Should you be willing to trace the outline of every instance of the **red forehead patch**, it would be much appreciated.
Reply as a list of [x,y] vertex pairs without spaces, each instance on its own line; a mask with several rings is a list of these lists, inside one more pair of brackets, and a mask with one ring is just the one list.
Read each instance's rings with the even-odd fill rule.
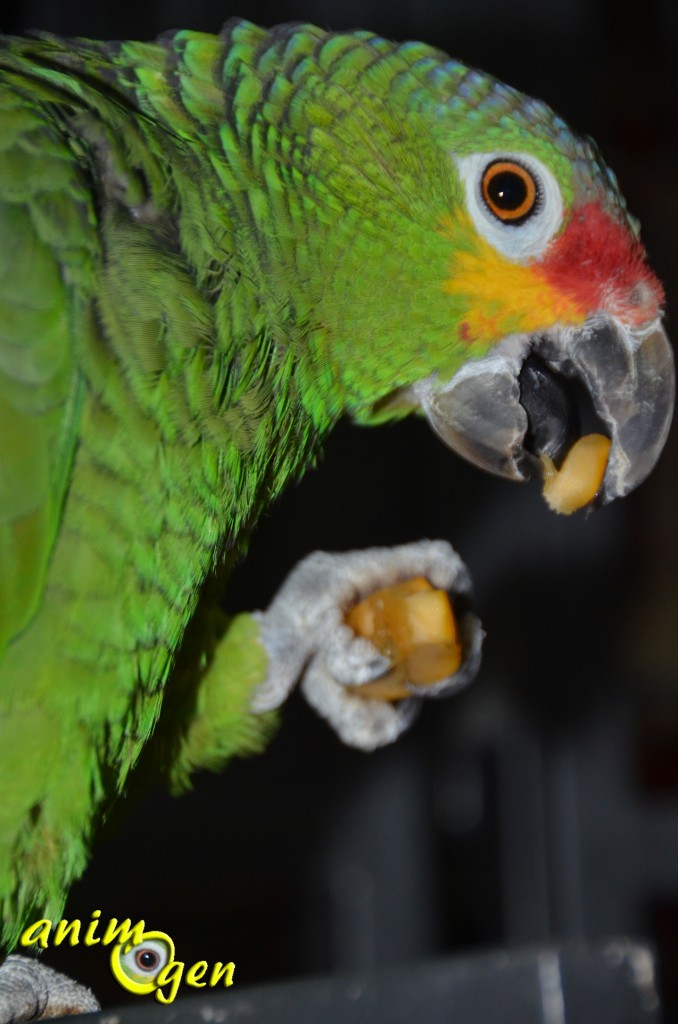
[[588,203],[574,210],[571,220],[563,234],[549,247],[544,258],[536,265],[552,286],[570,295],[587,313],[604,310],[633,325],[649,322],[658,317],[664,298],[663,289],[658,279],[647,265],[644,249],[627,228],[604,212],[597,203]]

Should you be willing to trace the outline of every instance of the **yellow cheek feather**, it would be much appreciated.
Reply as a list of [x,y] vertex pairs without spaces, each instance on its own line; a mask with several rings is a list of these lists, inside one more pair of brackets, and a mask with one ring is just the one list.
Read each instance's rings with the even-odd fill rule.
[[444,291],[457,299],[459,305],[460,337],[465,342],[490,344],[511,333],[532,333],[558,324],[580,325],[586,318],[586,309],[572,297],[558,290],[541,275],[538,261],[521,264],[507,258],[477,232],[470,218],[464,215],[455,218],[445,217],[442,226],[443,233],[453,241],[455,250],[450,267],[450,276],[443,284]]

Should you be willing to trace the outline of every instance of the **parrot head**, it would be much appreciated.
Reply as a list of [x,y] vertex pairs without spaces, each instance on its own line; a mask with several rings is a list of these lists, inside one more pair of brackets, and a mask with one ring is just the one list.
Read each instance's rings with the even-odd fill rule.
[[[360,43],[360,73],[349,89],[340,79],[324,86],[324,115],[318,112],[320,86],[312,87],[314,125],[306,134],[306,152],[320,151],[317,174],[325,198],[343,212],[334,222],[333,265],[323,284],[340,331],[333,355],[333,373],[344,381],[348,409],[358,421],[374,423],[418,408],[447,445],[477,465],[518,482],[540,474],[545,456],[558,466],[579,437],[594,429],[609,439],[609,457],[594,501],[601,504],[628,493],[648,475],[662,450],[670,424],[675,390],[672,352],[662,326],[663,287],[648,266],[635,221],[629,216],[615,180],[590,140],[576,136],[550,108],[421,44],[394,45],[363,33]],[[330,49],[334,69],[347,65],[350,45],[330,36],[317,56]]]
[[435,430],[450,447],[487,470],[520,482],[540,472],[543,455],[560,463],[584,430],[597,429],[611,440],[609,455],[596,502],[604,503],[628,493],[650,473],[663,447],[672,416],[675,388],[672,352],[661,324],[663,289],[647,264],[634,222],[628,217],[614,181],[589,143],[575,142],[578,151],[568,167],[533,145],[517,149],[509,138],[506,146],[454,155],[465,205],[448,227],[453,238],[460,229],[445,290],[459,298],[463,311],[459,325],[459,339],[470,346],[490,342],[490,349],[442,382],[435,374],[414,384],[411,390]]

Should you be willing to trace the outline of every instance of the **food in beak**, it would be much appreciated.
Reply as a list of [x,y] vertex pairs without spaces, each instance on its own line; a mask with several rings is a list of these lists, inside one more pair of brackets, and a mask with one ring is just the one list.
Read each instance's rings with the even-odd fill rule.
[[542,493],[548,505],[553,511],[563,514],[569,514],[589,504],[599,492],[606,470],[612,441],[604,435],[595,433],[583,436],[571,447],[559,470],[550,456],[544,452],[541,456],[544,477]]

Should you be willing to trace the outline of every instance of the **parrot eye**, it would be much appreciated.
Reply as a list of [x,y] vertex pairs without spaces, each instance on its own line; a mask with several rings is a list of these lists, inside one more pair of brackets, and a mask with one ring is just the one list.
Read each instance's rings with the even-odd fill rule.
[[541,255],[561,225],[564,205],[560,187],[553,173],[536,157],[527,153],[485,152],[456,158],[456,163],[465,191],[468,212],[478,233],[509,259],[520,261]]
[[490,211],[503,223],[517,225],[521,224],[535,211],[541,198],[538,183],[534,176],[520,164],[506,160],[494,160],[487,166],[482,176],[481,187],[482,197]]

